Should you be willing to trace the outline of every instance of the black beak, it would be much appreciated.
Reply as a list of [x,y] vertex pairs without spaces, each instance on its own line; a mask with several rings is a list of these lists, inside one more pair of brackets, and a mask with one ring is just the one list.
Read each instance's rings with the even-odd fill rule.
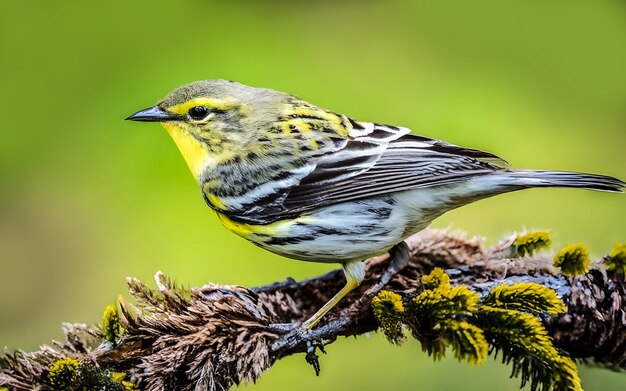
[[168,112],[162,109],[157,106],[154,106],[149,108],[141,110],[129,116],[124,120],[147,122],[165,122],[181,120],[181,116],[174,114]]

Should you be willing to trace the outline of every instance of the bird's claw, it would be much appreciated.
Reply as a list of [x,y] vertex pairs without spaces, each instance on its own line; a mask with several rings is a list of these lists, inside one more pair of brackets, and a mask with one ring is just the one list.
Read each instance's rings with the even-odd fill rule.
[[292,323],[279,323],[275,324],[270,324],[268,328],[281,334],[283,334],[272,344],[271,349],[275,351],[292,348],[302,343],[306,343],[306,353],[305,358],[306,362],[312,366],[317,376],[319,376],[320,371],[319,356],[315,353],[318,350],[326,355],[326,352],[322,341],[311,336],[311,331],[307,329],[302,328],[300,324]]
[[314,369],[316,376],[319,376],[321,369],[319,362],[319,356],[315,353],[318,348],[322,353],[326,354],[322,341],[316,340],[307,340],[307,352],[305,358],[306,362],[311,365]]

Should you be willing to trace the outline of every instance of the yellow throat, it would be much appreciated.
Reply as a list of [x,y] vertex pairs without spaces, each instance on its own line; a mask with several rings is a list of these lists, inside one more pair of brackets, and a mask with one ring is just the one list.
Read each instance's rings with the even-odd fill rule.
[[163,126],[168,132],[175,142],[193,175],[197,179],[199,178],[206,163],[209,157],[209,152],[206,146],[191,135],[180,126],[173,123],[162,123]]

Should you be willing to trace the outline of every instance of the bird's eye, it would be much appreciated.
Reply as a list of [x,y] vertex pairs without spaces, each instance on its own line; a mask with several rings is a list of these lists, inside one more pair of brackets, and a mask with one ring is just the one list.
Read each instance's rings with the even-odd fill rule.
[[189,117],[195,120],[201,120],[205,118],[208,115],[209,111],[207,107],[203,106],[196,106],[189,109],[188,113]]

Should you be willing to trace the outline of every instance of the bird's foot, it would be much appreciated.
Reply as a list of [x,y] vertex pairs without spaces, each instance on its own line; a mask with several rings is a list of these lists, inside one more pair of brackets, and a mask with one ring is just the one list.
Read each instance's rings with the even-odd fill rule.
[[319,376],[321,369],[319,362],[319,357],[316,353],[317,349],[324,354],[326,354],[322,341],[316,340],[307,340],[307,352],[305,358],[306,362],[311,365],[314,369],[316,376]]
[[317,376],[319,376],[320,371],[319,356],[315,353],[318,350],[326,355],[323,341],[315,336],[315,332],[309,329],[302,328],[300,324],[296,323],[278,323],[267,326],[270,330],[275,331],[282,335],[270,346],[273,352],[294,348],[299,345],[306,344],[306,353],[305,358],[306,362],[312,366]]
[[279,338],[272,344],[271,349],[275,351],[294,348],[300,344],[310,340],[310,330],[302,328],[300,323],[275,323],[268,326],[269,329],[280,334]]

